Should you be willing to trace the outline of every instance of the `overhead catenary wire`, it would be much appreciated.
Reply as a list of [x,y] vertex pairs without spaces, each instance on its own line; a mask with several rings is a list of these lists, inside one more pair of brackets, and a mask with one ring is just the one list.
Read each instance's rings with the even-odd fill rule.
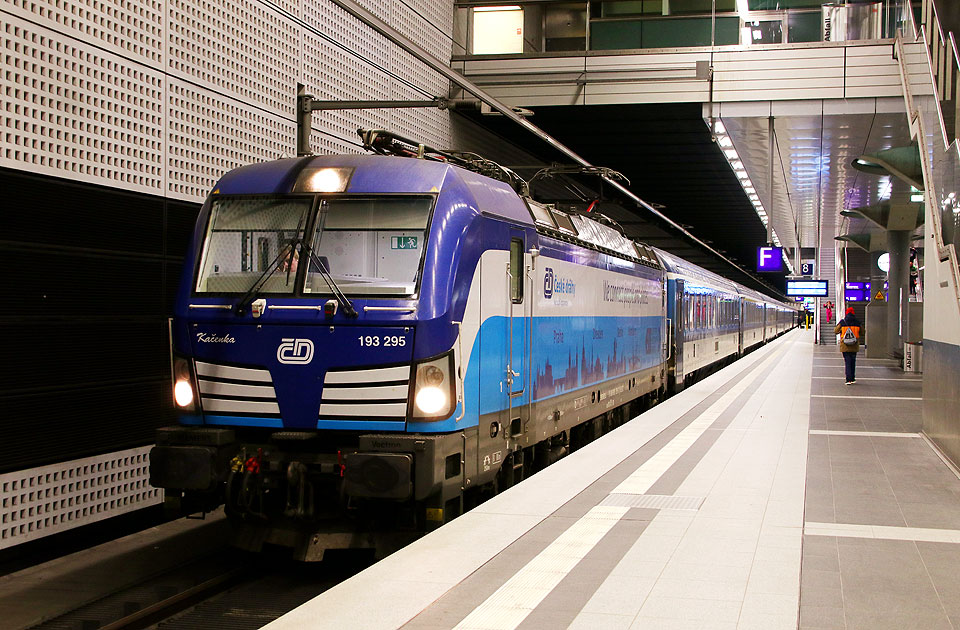
[[[594,165],[549,134],[519,115],[510,107],[502,103],[464,76],[403,35],[394,28],[352,0],[330,0],[335,4],[361,21],[454,83],[510,120],[531,133],[559,152],[582,166],[593,167]],[[780,294],[777,290],[742,267],[694,235],[621,184],[613,179],[602,177],[610,186],[696,244],[748,277]]]

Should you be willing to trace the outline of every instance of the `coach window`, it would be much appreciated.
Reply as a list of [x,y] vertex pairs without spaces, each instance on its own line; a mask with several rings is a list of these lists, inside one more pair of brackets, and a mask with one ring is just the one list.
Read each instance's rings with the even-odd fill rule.
[[512,303],[521,303],[523,300],[523,285],[522,280],[523,258],[523,243],[522,239],[511,239],[510,260],[510,277],[511,297]]

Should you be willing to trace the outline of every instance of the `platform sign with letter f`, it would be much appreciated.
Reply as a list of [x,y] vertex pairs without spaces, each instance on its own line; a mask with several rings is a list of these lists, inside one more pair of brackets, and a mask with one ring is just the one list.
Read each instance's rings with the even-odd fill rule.
[[782,271],[783,265],[783,260],[782,249],[778,247],[757,247],[757,264],[756,268],[758,272],[777,272]]

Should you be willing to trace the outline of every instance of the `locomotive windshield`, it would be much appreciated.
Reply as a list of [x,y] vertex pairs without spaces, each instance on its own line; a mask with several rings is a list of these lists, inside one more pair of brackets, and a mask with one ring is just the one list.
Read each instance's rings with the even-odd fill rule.
[[[403,295],[415,293],[425,242],[426,230],[433,201],[432,197],[403,196],[399,197],[378,196],[365,198],[343,197],[327,197],[322,200],[319,215],[312,238],[311,246],[345,294],[382,294]],[[318,270],[311,266],[307,273],[305,293],[320,293],[329,291]]]
[[[354,295],[408,295],[416,292],[433,196],[395,196],[378,195],[361,197],[337,196],[311,197],[264,197],[250,196],[214,199],[195,289],[197,293],[246,293],[265,277],[257,293],[293,294],[298,291],[298,278],[303,280],[302,293],[325,294],[331,291],[318,269],[323,264],[343,293]],[[309,265],[299,264],[306,250],[300,243],[309,244],[314,254]]]
[[290,293],[294,291],[296,276],[295,264],[291,264],[290,244],[301,238],[307,217],[313,204],[313,198],[242,197],[216,199],[213,204],[196,286],[197,293],[244,293],[251,289],[266,271],[282,271],[270,275],[260,291],[268,293]]

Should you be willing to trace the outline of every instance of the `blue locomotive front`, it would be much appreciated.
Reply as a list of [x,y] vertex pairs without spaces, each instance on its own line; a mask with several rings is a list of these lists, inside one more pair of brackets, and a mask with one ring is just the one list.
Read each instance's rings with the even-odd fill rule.
[[167,505],[186,513],[210,510],[223,503],[236,528],[238,543],[254,550],[268,542],[293,547],[300,558],[319,558],[327,548],[373,545],[376,532],[419,531],[444,523],[486,494],[508,485],[621,422],[663,393],[666,353],[664,274],[654,253],[600,222],[546,208],[520,195],[508,184],[441,161],[361,155],[306,157],[240,168],[224,176],[203,206],[185,265],[171,329],[173,387],[181,425],[161,429],[151,456],[151,481],[166,491]]

